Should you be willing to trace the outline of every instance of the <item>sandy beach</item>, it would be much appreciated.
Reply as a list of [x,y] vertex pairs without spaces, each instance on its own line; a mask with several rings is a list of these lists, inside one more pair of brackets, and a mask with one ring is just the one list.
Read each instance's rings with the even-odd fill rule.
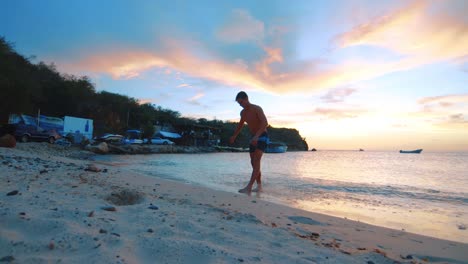
[[0,148],[0,251],[0,262],[13,263],[258,263],[468,263],[468,244],[438,239],[370,225],[362,223],[287,207],[262,200],[261,196],[229,193],[138,174],[103,163],[94,163],[88,160],[92,153],[76,149],[69,149],[45,143],[18,144],[16,149]]

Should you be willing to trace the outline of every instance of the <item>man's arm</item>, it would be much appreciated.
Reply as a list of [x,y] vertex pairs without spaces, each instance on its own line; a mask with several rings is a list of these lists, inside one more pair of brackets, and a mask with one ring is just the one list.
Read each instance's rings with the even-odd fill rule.
[[236,138],[240,132],[244,125],[245,121],[243,117],[242,112],[241,113],[241,117],[238,125],[233,135],[230,139],[230,144],[233,144]]

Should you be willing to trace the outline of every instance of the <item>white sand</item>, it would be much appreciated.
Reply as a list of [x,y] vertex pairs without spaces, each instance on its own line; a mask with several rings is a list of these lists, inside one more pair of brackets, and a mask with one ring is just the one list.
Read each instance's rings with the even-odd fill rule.
[[[391,263],[397,261],[404,263],[468,263],[468,244],[442,240],[384,228],[324,215],[312,213],[263,201],[261,197],[215,191],[209,189],[136,174],[100,164],[96,166],[107,171],[93,172],[84,170],[91,162],[64,156],[86,157],[88,153],[76,151],[64,151],[57,147],[36,143],[20,144],[17,149],[0,149],[0,262],[25,263],[290,263]],[[105,206],[116,208],[114,212],[104,210]],[[6,195],[17,189],[17,195]]]

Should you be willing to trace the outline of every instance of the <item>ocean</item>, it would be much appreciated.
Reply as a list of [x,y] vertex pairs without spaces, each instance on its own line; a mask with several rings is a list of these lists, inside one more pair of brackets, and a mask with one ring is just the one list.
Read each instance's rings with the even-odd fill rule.
[[[289,152],[281,154],[264,154],[262,161],[262,178],[264,191],[259,198],[301,209],[359,221],[371,224],[454,241],[468,243],[468,153],[458,153],[424,152],[420,154],[401,154],[397,152],[351,151],[319,151],[315,152]],[[109,162],[127,169],[151,176],[180,181],[235,193],[249,181],[251,172],[249,153],[210,153],[208,154],[164,154],[117,156],[97,156],[98,160]]]

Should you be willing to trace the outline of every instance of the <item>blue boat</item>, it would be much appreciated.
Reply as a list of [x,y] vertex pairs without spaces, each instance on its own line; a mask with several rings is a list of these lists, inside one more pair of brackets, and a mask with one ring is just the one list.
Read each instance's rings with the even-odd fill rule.
[[265,153],[284,153],[286,152],[288,147],[287,146],[286,144],[279,142],[270,142],[267,146],[266,150],[265,148]]
[[421,153],[423,149],[417,149],[415,150],[400,150],[400,153],[411,154],[417,154]]

